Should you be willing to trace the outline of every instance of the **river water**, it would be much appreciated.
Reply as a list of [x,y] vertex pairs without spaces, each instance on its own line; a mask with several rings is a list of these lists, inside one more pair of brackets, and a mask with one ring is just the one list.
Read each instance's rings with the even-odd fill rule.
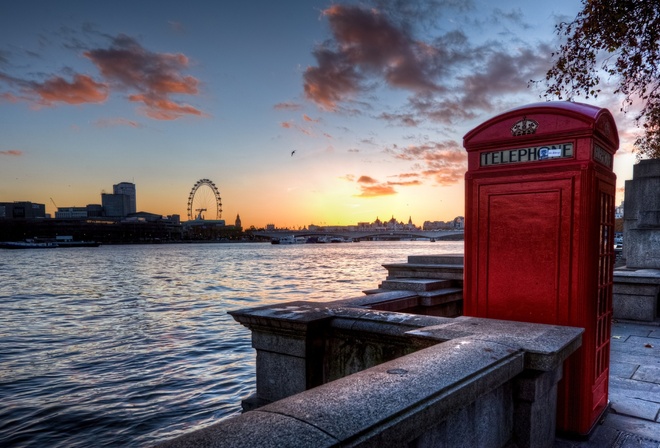
[[116,246],[20,251],[0,250],[0,446],[51,447],[146,446],[207,425],[240,412],[240,401],[255,391],[255,354],[250,345],[250,332],[232,319],[226,311],[294,300],[323,301],[361,296],[362,290],[375,288],[387,275],[383,263],[405,262],[408,255],[463,253],[463,242],[400,241],[334,244],[276,245],[262,243]]

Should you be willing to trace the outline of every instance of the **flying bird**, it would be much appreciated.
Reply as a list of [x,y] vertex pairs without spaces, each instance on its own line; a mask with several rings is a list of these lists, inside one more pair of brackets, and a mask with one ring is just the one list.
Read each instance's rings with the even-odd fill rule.
[[294,151],[291,151],[291,156],[293,156],[296,152],[296,150],[292,150]]

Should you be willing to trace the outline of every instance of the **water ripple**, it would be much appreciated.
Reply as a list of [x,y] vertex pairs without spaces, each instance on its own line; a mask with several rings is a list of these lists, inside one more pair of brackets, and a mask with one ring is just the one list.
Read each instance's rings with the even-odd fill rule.
[[255,353],[251,346],[249,330],[236,323],[226,311],[292,300],[324,301],[361,295],[360,291],[376,287],[386,273],[380,264],[405,261],[408,255],[435,253],[462,252],[462,243],[377,242],[354,244],[279,246],[256,244],[109,246],[61,251],[0,251],[0,437],[0,446],[42,447],[145,446],[210,424],[240,412],[240,401],[255,391]]

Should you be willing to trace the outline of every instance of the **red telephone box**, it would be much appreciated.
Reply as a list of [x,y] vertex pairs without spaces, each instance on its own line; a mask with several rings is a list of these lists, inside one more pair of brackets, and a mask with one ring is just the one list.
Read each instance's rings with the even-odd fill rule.
[[582,347],[567,360],[559,387],[557,430],[582,436],[588,434],[607,407],[614,254],[613,250],[615,175],[612,170],[613,158],[619,143],[616,125],[609,110],[584,104],[565,102],[548,102],[534,104],[508,111],[485,122],[465,135],[464,146],[468,153],[468,170],[466,174],[464,313],[471,316],[581,327],[585,328]]

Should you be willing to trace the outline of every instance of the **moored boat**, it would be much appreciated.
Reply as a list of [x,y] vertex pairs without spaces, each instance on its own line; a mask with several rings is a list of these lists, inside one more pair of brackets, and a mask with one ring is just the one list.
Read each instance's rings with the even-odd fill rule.
[[45,249],[56,248],[59,246],[55,243],[49,242],[38,242],[31,240],[24,241],[20,241],[0,242],[0,248],[7,249]]
[[292,235],[288,236],[286,236],[279,238],[274,238],[271,240],[271,244],[302,244],[306,243],[307,239],[304,237],[296,237]]

